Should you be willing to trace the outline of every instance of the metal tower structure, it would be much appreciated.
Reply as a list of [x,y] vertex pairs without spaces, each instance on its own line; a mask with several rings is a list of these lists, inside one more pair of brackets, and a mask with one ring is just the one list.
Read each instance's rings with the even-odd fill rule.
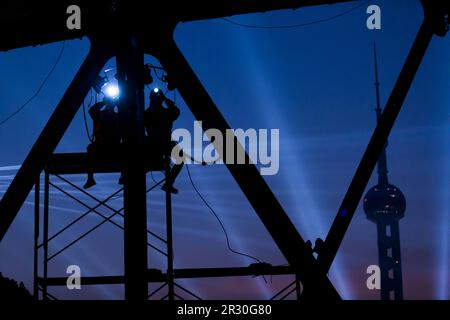
[[[5,235],[42,172],[48,168],[56,148],[106,62],[115,57],[121,96],[118,107],[126,112],[126,119],[123,158],[119,166],[124,176],[124,275],[104,280],[125,283],[125,298],[131,300],[144,300],[148,298],[147,235],[146,219],[147,215],[146,172],[143,150],[144,127],[143,122],[144,100],[144,86],[142,70],[144,54],[152,55],[161,63],[196,120],[202,121],[204,130],[216,129],[225,134],[229,125],[177,46],[173,34],[179,23],[244,14],[345,2],[354,0],[250,0],[180,1],[170,0],[157,2],[141,0],[66,0],[56,1],[9,0],[0,2],[0,51],[88,37],[91,43],[89,53],[36,141],[0,202],[0,242]],[[340,298],[327,275],[374,169],[433,36],[443,36],[448,32],[450,5],[446,0],[422,0],[424,19],[381,116],[340,206],[324,243],[324,248],[316,259],[272,191],[240,144],[236,146],[245,156],[245,165],[226,164],[228,169],[289,265],[289,270],[303,286],[301,294],[303,299],[335,300]],[[66,26],[67,7],[77,4],[82,10],[82,29],[69,30]],[[207,270],[208,276],[225,276],[229,274],[255,274],[253,270],[220,270]],[[169,269],[166,279],[197,275],[205,270],[181,273]],[[220,157],[226,159],[225,148]]]
[[[377,225],[377,236],[379,265],[381,273],[381,300],[403,300],[403,294],[400,244],[399,225],[399,220],[404,217],[406,206],[406,201],[404,195],[398,187],[389,183],[388,175],[386,149],[387,143],[378,161],[378,184],[368,190],[364,198],[364,208],[367,218]],[[379,121],[382,111],[380,104],[380,97],[377,54],[375,44],[374,46],[374,54],[376,98],[377,105],[376,109],[377,121]]]

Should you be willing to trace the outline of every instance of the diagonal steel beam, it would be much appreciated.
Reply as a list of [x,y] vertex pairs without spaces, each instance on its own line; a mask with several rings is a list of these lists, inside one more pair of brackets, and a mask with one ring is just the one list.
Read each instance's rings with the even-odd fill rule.
[[44,168],[47,161],[54,151],[70,124],[91,87],[93,82],[108,59],[112,56],[106,46],[98,46],[94,42],[88,54],[76,75],[38,138],[32,148],[0,202],[0,241],[2,240],[23,204],[32,188],[37,178]]
[[[305,291],[312,298],[336,299],[340,297],[327,277],[320,272],[316,261],[302,238],[273,193],[254,165],[250,163],[248,155],[238,141],[235,138],[236,148],[245,154],[246,164],[237,165],[227,164],[228,169],[283,254],[291,266],[298,270],[305,287]],[[225,137],[226,132],[230,127],[171,37],[162,38],[158,44],[149,43],[147,53],[154,55],[161,63],[166,70],[174,79],[174,83],[196,119],[202,122],[203,130],[218,129]],[[226,159],[226,147],[216,147],[222,158]]]
[[410,51],[385,107],[357,169],[327,236],[325,242],[324,250],[318,257],[318,261],[324,272],[328,272],[340,246],[365,189],[376,164],[387,142],[387,140],[416,74],[422,61],[433,35],[433,29],[428,19],[425,19],[420,28]]

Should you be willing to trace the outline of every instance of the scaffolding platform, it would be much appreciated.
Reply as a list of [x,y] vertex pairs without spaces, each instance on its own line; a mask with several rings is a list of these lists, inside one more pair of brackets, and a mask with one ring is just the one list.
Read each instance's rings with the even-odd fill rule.
[[[113,155],[109,154],[104,154],[100,155],[96,154],[95,160],[90,162],[86,152],[82,153],[56,153],[51,156],[48,161],[45,169],[48,173],[53,175],[58,174],[86,174],[89,169],[93,169],[93,173],[114,173],[122,171],[122,163],[121,159],[117,157],[117,153]],[[164,165],[162,157],[149,156],[145,155],[146,161],[145,163],[146,171],[160,171],[164,170]]]
[[[112,220],[115,215],[125,218],[124,208],[118,209],[107,203],[112,199],[116,198],[123,190],[123,186],[103,200],[91,194],[74,183],[66,175],[86,174],[88,170],[92,170],[96,173],[121,173],[123,160],[117,157],[118,152],[96,153],[95,158],[86,153],[56,153],[50,157],[45,168],[43,212],[43,219],[40,218],[40,179],[36,180],[35,191],[34,279],[33,288],[34,295],[38,300],[40,291],[44,300],[58,300],[55,296],[48,292],[50,287],[65,286],[67,282],[67,277],[49,277],[48,265],[53,259],[83,239],[105,223],[111,224],[124,231],[122,223]],[[285,275],[294,276],[294,280],[275,294],[271,299],[278,299],[283,300],[294,293],[299,300],[302,288],[297,270],[291,266],[273,266],[267,263],[254,263],[244,267],[204,268],[193,268],[173,269],[172,211],[171,194],[166,191],[166,237],[157,234],[147,229],[147,247],[154,250],[167,258],[167,270],[147,269],[144,280],[147,284],[158,283],[159,287],[148,295],[148,299],[158,299],[156,294],[167,287],[167,293],[162,299],[172,301],[176,298],[183,299],[177,292],[182,292],[197,300],[203,299],[199,296],[176,282],[180,279],[207,279],[233,277],[239,277],[280,276]],[[85,207],[86,211],[53,234],[49,235],[50,187]],[[53,247],[50,254],[49,243],[89,214],[100,216],[101,221],[61,248]],[[81,285],[122,285],[127,283],[126,274],[121,275],[95,276],[82,276]],[[163,157],[158,157],[158,151],[151,154],[144,154],[146,171],[164,171],[167,178],[168,170],[164,167]],[[51,176],[55,177],[96,203],[96,204],[87,203],[51,180]],[[43,270],[41,276],[39,272],[39,249],[42,249]],[[147,194],[166,180],[164,178],[146,190]],[[111,212],[98,211],[99,206]],[[39,243],[41,229],[43,241]],[[156,246],[152,241],[159,241]],[[160,248],[161,244],[166,250]]]

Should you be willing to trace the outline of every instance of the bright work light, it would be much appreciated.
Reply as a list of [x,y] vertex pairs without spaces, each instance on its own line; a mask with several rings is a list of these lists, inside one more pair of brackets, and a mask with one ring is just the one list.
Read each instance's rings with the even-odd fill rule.
[[110,98],[115,99],[119,97],[119,88],[117,85],[108,83],[105,87],[104,86],[103,92],[106,96]]

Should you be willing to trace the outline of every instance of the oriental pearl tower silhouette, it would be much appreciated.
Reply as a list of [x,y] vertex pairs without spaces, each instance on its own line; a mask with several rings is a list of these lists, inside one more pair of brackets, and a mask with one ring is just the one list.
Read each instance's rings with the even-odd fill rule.
[[[378,161],[378,184],[368,190],[364,198],[363,204],[367,219],[373,222],[377,225],[377,234],[379,265],[381,276],[381,300],[403,300],[402,276],[399,229],[399,220],[404,217],[406,206],[406,201],[404,195],[397,186],[389,183],[388,176],[386,150],[387,144]],[[376,83],[375,81],[377,102],[376,113],[378,122],[381,115],[379,86],[378,71],[376,48],[374,44],[375,73]]]

